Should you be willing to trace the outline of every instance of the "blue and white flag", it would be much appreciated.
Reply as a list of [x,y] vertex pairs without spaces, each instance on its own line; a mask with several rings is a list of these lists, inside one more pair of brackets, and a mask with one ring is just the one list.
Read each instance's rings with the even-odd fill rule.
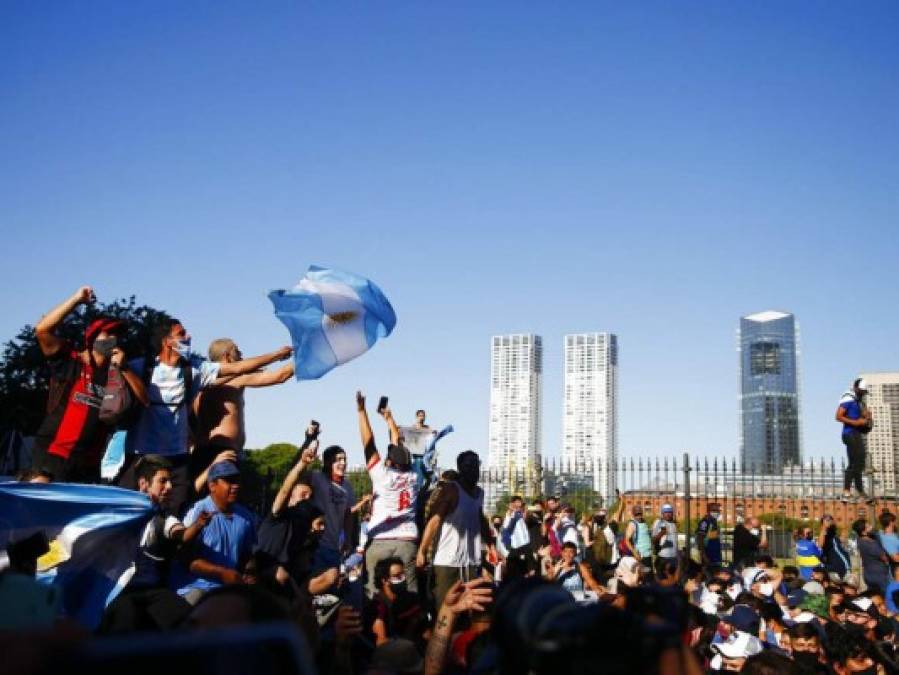
[[298,285],[288,290],[276,290],[269,293],[276,315],[290,331],[294,350],[295,374],[297,380],[318,379],[337,366],[352,360],[370,349],[379,338],[389,336],[396,324],[396,314],[383,292],[370,280],[348,273],[312,265]]
[[1,483],[0,488],[0,557],[8,558],[9,546],[41,532],[49,544],[49,551],[37,560],[36,581],[57,587],[62,592],[62,609],[65,615],[92,629],[99,625],[104,609],[119,593],[133,573],[133,565],[141,536],[152,514],[151,502],[146,495],[134,491],[104,486],[55,483],[51,484]]

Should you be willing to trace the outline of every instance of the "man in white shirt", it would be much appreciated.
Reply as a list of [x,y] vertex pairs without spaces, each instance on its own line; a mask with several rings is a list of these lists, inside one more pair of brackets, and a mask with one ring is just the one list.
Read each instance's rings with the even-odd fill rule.
[[214,363],[202,361],[191,353],[191,337],[178,319],[168,318],[159,323],[154,330],[150,353],[155,354],[150,364],[143,358],[131,360],[128,365],[146,384],[149,405],[141,410],[136,424],[129,430],[127,438],[125,468],[119,480],[123,487],[136,488],[133,463],[138,456],[153,454],[164,456],[172,464],[171,475],[172,487],[168,505],[169,512],[179,516],[193,496],[193,487],[189,478],[188,455],[189,428],[188,421],[192,401],[201,390],[228,378],[253,372],[275,361],[289,357],[292,352],[291,347],[285,347],[274,352],[232,363]]
[[417,591],[415,561],[417,549],[418,529],[415,516],[415,509],[419,488],[419,477],[412,469],[412,456],[408,449],[400,443],[400,433],[390,410],[386,407],[379,411],[389,425],[391,442],[388,446],[386,458],[382,458],[377,449],[365,406],[365,398],[361,392],[357,392],[356,397],[361,440],[373,490],[372,513],[368,526],[367,536],[370,541],[365,557],[368,576],[367,595],[372,598],[378,590],[375,584],[375,567],[380,560],[395,557],[403,561],[408,591]]

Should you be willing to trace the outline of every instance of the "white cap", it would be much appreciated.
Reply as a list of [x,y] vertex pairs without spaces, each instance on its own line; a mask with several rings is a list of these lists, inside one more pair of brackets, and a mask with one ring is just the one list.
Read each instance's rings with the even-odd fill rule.
[[859,379],[856,388],[863,391],[869,391],[869,386],[866,380],[864,379]]
[[727,641],[712,645],[712,649],[718,652],[724,656],[732,659],[741,658],[745,658],[759,654],[763,651],[763,646],[759,638],[749,633],[741,631],[737,631]]

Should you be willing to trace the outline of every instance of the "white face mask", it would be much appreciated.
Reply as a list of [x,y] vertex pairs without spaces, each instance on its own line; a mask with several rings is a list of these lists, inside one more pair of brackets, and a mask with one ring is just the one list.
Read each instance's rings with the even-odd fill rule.
[[760,529],[758,528],[751,528],[750,531],[751,534],[755,536],[758,536],[760,533]]
[[190,357],[191,349],[191,341],[188,337],[188,339],[175,341],[173,348],[176,353],[182,358],[187,359]]
[[712,512],[710,515],[716,520],[720,519],[721,513],[719,512]]
[[769,597],[774,593],[774,587],[773,583],[766,582],[761,584],[760,585],[760,591],[763,596]]

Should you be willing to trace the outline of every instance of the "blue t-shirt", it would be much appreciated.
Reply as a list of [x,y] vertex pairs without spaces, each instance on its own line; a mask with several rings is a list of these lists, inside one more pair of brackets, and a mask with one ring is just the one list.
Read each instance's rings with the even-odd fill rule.
[[899,589],[899,582],[893,580],[887,585],[885,593],[885,602],[890,612],[894,613],[899,612],[893,598],[893,593]]
[[[847,392],[840,398],[839,406],[846,411],[845,416],[850,419],[855,420],[860,419],[861,415],[861,406],[857,398],[851,393]],[[842,433],[845,434],[858,431],[858,428],[844,423]]]
[[[248,559],[252,552],[256,539],[255,516],[240,504],[233,504],[231,514],[220,513],[211,497],[207,496],[193,505],[184,519],[184,525],[189,526],[195,522],[202,511],[214,514],[195,543],[197,556],[215,565],[237,570],[240,564]],[[194,589],[208,590],[222,585],[219,580],[195,576],[180,564],[175,566],[172,576],[172,585],[181,596]]]
[[801,539],[796,542],[796,559],[801,578],[806,581],[810,580],[814,569],[822,564],[822,552],[814,540]]
[[888,556],[891,556],[899,552],[899,536],[895,533],[880,532],[879,537],[881,544]]

